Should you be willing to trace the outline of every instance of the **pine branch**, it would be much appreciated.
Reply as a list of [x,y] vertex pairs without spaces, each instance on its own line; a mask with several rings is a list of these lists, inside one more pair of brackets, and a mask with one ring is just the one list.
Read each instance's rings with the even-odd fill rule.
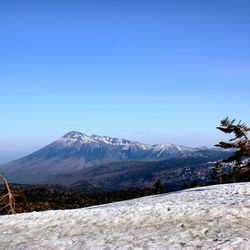
[[[222,120],[220,126],[216,128],[225,133],[230,133],[228,134],[234,133],[234,138],[233,138],[226,142],[221,141],[214,146],[220,147],[226,149],[236,149],[232,155],[226,159],[219,162],[213,167],[211,172],[211,176],[215,179],[219,177],[222,178],[226,166],[224,164],[232,163],[233,169],[231,173],[226,173],[225,176],[227,179],[234,178],[235,182],[235,177],[234,173],[237,171],[240,172],[241,170],[243,157],[250,157],[250,140],[248,137],[247,132],[250,131],[250,128],[247,127],[246,124],[239,120],[238,124],[235,124],[235,119],[231,120],[227,117]],[[243,166],[250,167],[249,165],[243,164]]]

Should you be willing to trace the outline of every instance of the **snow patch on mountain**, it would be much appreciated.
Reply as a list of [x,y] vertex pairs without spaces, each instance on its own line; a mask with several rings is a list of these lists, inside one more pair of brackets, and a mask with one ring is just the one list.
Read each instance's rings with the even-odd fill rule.
[[118,145],[122,145],[120,146],[127,145],[128,145],[132,143],[131,141],[125,139],[119,138],[115,138],[107,136],[93,135],[89,136],[97,141],[102,142],[107,144]]
[[[171,144],[162,144],[150,145],[134,141],[127,140],[122,138],[116,138],[107,136],[93,135],[89,136],[80,132],[73,131],[66,134],[62,137],[58,139],[55,143],[57,143],[59,147],[69,147],[74,146],[79,147],[88,145],[91,147],[102,147],[100,146],[107,147],[118,148],[122,151],[126,151],[130,150],[134,156],[138,151],[138,153],[143,152],[147,154],[146,159],[151,159],[149,158],[158,159],[162,159],[166,158],[166,151],[169,155],[173,154],[174,157],[177,154],[191,152],[195,151],[198,149]],[[120,152],[119,155],[123,155],[124,152]]]
[[73,145],[77,143],[80,144],[93,143],[97,143],[99,142],[86,135],[82,133],[74,131],[73,131],[66,134],[57,140],[58,143],[64,144],[68,146]]

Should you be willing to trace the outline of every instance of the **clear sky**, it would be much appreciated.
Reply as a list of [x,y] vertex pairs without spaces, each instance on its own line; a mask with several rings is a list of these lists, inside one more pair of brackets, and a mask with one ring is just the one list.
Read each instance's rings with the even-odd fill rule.
[[225,116],[242,120],[250,125],[250,1],[236,0],[188,0],[152,0],[100,1],[54,0],[8,0],[0,2],[0,151],[35,149],[47,144],[69,131],[75,130],[90,134],[98,134],[122,137],[147,143],[173,143],[191,146],[213,145],[223,137],[215,128]]

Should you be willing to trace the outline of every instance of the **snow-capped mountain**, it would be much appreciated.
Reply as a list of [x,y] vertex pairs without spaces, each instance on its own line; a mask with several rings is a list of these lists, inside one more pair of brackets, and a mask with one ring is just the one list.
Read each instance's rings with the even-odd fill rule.
[[[124,139],[116,138],[105,136],[94,135],[88,136],[79,132],[73,131],[66,134],[62,137],[57,140],[49,146],[52,147],[57,148],[57,150],[73,151],[76,153],[81,152],[81,156],[89,159],[84,161],[88,165],[94,165],[91,163],[98,161],[105,162],[125,160],[158,160],[171,158],[180,155],[191,152],[197,151],[197,149],[171,144],[164,144],[150,145]],[[89,152],[91,153],[91,157],[87,157]],[[93,157],[93,159],[89,158]]]
[[197,149],[170,144],[149,145],[124,139],[115,138],[107,136],[91,135],[91,136],[75,131],[73,131],[66,134],[47,146],[27,156],[0,166],[0,174],[3,174],[9,177],[9,181],[24,182],[21,180],[31,180],[33,183],[42,182],[54,176],[71,173],[81,169],[106,163],[125,161],[153,161],[173,158],[197,151]]
[[[175,180],[171,180],[174,182],[178,179],[176,176],[186,175],[183,171],[183,167],[192,165],[192,169],[197,169],[198,164],[201,169],[206,162],[218,160],[223,158],[224,153],[211,150],[207,150],[187,147],[171,144],[162,144],[150,145],[139,142],[105,136],[93,135],[89,136],[80,132],[72,131],[59,138],[47,146],[27,156],[5,164],[0,165],[0,173],[8,178],[9,182],[32,184],[45,183],[56,183],[60,184],[69,183],[78,179],[78,174],[84,182],[88,176],[88,183],[96,183],[100,186],[106,187],[109,182],[108,189],[118,183],[122,186],[134,186],[140,183],[143,185],[150,182],[156,175],[158,176],[161,171],[161,175],[169,179],[169,172]],[[95,175],[95,179],[91,178]]]

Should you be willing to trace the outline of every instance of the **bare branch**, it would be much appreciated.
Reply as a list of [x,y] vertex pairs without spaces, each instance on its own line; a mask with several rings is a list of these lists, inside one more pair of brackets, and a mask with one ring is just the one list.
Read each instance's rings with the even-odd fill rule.
[[0,210],[2,210],[8,207],[9,207],[8,213],[15,214],[15,201],[14,196],[11,191],[8,183],[6,179],[1,175],[0,174],[0,179],[3,180],[4,183],[7,190],[7,194],[6,194],[2,196],[0,201],[4,200],[4,199],[8,198],[8,202],[6,206],[1,209]]
[[8,195],[9,194],[5,194],[5,195],[2,196],[4,197],[1,197],[0,202],[4,200]]

